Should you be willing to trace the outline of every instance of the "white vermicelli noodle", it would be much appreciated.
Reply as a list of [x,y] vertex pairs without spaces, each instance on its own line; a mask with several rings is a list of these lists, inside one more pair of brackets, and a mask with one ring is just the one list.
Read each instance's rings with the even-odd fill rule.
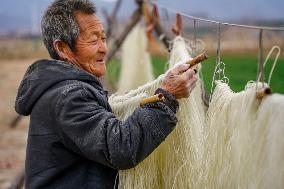
[[[170,135],[153,153],[137,166],[132,169],[121,171],[119,171],[119,188],[125,189],[136,188],[191,188],[197,186],[201,181],[200,175],[202,171],[201,166],[203,152],[202,147],[203,139],[202,135],[205,119],[204,105],[202,101],[200,81],[198,81],[197,86],[193,91],[188,99],[179,100],[180,106],[177,116],[178,122],[176,127]],[[156,80],[129,92],[123,95],[116,94],[110,97],[109,101],[116,114],[122,119],[126,119],[134,110],[142,99],[143,97],[153,95],[155,91],[159,86],[164,76],[162,75]],[[173,67],[175,63],[184,60],[191,58],[188,51],[188,47],[183,39],[179,36],[174,39],[173,47],[170,58],[170,67]],[[122,108],[127,106],[127,109]]]
[[118,92],[123,93],[127,92],[132,89],[136,89],[139,86],[143,85],[148,82],[153,81],[154,79],[152,68],[150,55],[147,51],[147,41],[145,33],[145,29],[140,22],[133,29],[127,37],[124,42],[122,46],[122,64],[119,82],[118,87]]

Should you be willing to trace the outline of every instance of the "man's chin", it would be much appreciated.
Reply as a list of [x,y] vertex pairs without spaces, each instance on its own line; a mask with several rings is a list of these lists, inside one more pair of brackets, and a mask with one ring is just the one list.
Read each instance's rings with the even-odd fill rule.
[[105,75],[106,71],[106,67],[104,65],[104,68],[100,69],[95,69],[90,72],[92,74],[96,76],[97,77],[101,77]]

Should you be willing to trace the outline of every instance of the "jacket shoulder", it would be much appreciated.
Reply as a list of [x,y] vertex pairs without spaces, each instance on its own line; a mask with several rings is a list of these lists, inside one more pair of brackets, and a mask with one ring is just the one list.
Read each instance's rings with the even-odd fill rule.
[[82,81],[76,80],[70,80],[62,82],[61,83],[55,90],[60,90],[58,91],[62,99],[63,98],[67,98],[74,95],[80,98],[80,97],[85,99],[86,100],[92,101],[94,100],[98,102],[98,104],[108,109],[109,107],[107,93],[99,87],[97,87],[88,83]]

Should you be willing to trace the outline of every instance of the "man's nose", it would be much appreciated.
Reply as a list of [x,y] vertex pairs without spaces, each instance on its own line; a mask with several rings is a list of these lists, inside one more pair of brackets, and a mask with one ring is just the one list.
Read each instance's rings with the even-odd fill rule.
[[105,53],[106,54],[108,50],[107,45],[106,43],[101,41],[100,44],[98,51],[101,53]]

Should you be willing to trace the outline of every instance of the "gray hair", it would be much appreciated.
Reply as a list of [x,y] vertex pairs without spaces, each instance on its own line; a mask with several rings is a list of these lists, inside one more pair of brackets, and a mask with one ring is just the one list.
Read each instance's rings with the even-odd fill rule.
[[72,51],[75,50],[76,39],[78,38],[80,32],[79,27],[76,21],[75,16],[75,12],[81,12],[87,14],[92,14],[96,13],[96,8],[94,4],[89,0],[55,0],[48,8],[45,13],[42,19],[41,24],[43,41],[48,51],[51,58],[55,59],[59,59],[59,56],[53,47],[53,43],[56,39],[67,43]]

